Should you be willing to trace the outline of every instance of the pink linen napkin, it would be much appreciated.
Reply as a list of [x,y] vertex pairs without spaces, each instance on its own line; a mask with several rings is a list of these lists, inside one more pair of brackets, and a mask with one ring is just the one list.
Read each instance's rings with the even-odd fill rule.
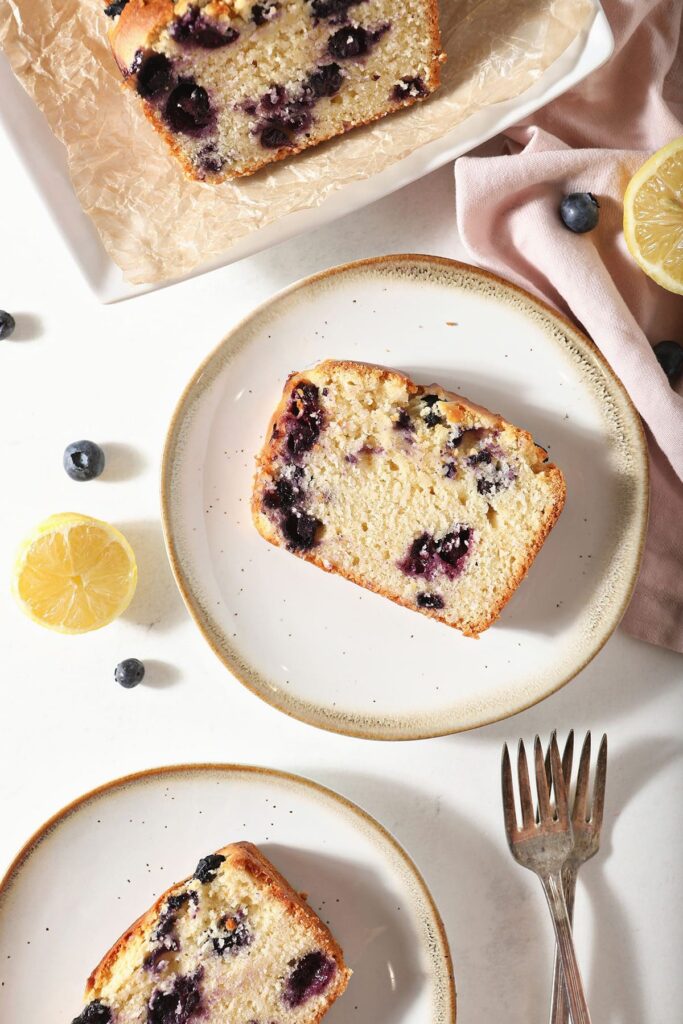
[[[461,238],[475,262],[512,280],[545,299],[580,325],[594,340],[622,380],[646,425],[651,457],[651,515],[641,573],[623,625],[638,638],[683,652],[683,381],[674,392],[650,348],[660,340],[683,341],[683,299],[664,290],[643,273],[628,254],[621,229],[623,192],[631,176],[652,152],[683,133],[683,67],[680,50],[683,4],[678,0],[602,0],[616,40],[615,53],[604,67],[528,121],[506,131],[504,156],[464,156],[455,163],[457,217]],[[562,225],[557,211],[562,195],[576,191],[590,191],[598,197],[601,206],[599,225],[592,233],[574,235]]]

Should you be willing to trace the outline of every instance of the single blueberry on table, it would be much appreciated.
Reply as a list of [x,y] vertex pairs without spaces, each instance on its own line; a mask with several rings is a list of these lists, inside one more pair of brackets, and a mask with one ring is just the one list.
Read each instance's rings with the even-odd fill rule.
[[3,310],[0,310],[0,341],[8,338],[13,334],[16,325],[14,317],[9,313]]
[[93,442],[86,440],[81,440],[68,445],[63,454],[63,465],[67,474],[71,479],[81,482],[89,481],[101,475],[105,467],[105,455],[100,446]]
[[560,215],[565,226],[575,233],[585,233],[591,231],[597,226],[599,218],[599,202],[591,192],[581,193],[577,192],[568,195],[563,198],[560,205]]
[[677,342],[665,340],[660,342],[653,347],[654,353],[662,369],[672,384],[683,370],[683,345]]
[[130,658],[122,661],[116,666],[114,676],[117,683],[125,688],[134,688],[141,682],[145,674],[145,665],[138,659],[134,658]]

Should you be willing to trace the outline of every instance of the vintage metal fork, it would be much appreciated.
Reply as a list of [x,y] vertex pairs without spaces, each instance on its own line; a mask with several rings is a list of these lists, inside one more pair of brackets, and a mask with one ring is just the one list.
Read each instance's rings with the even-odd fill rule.
[[502,784],[504,819],[509,847],[517,862],[537,874],[542,885],[552,917],[563,972],[566,991],[573,1024],[590,1024],[590,1018],[575,952],[568,913],[563,892],[562,869],[572,850],[574,842],[561,761],[556,736],[550,740],[550,763],[555,806],[551,806],[550,793],[540,740],[537,735],[534,746],[535,777],[538,800],[538,823],[536,817],[529,779],[528,765],[524,745],[520,739],[518,755],[518,776],[522,823],[519,827],[515,806],[512,773],[507,743],[503,747],[502,770]]
[[[580,865],[596,854],[599,848],[605,797],[607,754],[607,736],[603,735],[598,754],[590,811],[588,807],[591,749],[591,731],[586,734],[580,757],[575,794],[571,817],[575,844],[562,870],[562,879],[565,898],[570,924],[573,920],[577,875]],[[568,1024],[569,1014],[560,960],[556,949],[555,956],[551,1003],[550,1024]],[[562,757],[562,771],[566,792],[570,790],[573,758],[574,736],[573,729],[568,736]],[[549,748],[545,761],[546,775],[549,785],[552,773]]]

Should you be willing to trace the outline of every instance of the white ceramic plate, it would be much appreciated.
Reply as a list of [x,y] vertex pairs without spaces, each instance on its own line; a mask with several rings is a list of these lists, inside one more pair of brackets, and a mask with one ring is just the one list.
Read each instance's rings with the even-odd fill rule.
[[119,780],[79,799],[46,824],[24,848],[0,886],[0,1019],[7,1024],[67,1023],[79,1010],[86,977],[111,944],[167,886],[192,873],[199,857],[239,838],[255,842],[330,925],[354,973],[346,994],[325,1018],[332,1024],[452,1024],[455,1020],[455,996],[447,942],[437,910],[415,866],[393,837],[365,812],[342,797],[306,779],[258,767],[199,765],[162,769]]
[[[406,158],[368,179],[352,183],[336,191],[315,207],[294,213],[249,235],[216,260],[199,266],[190,277],[230,264],[301,233],[312,230],[379,199],[433,171],[520,121],[576,85],[605,62],[613,51],[614,41],[607,19],[598,0],[594,0],[595,16],[569,47],[528,90],[508,101],[492,105],[468,118],[440,139],[420,148]],[[99,298],[105,302],[131,297],[161,286],[133,286],[124,281],[121,271],[105,252],[94,227],[81,208],[71,185],[63,149],[54,137],[42,116],[14,78],[5,60],[0,60],[0,121],[23,158],[28,170],[88,283]]]
[[[624,611],[636,578],[647,517],[648,485],[647,454],[639,419],[620,383],[590,341],[527,293],[472,267],[432,257],[393,256],[352,264],[308,279],[277,295],[234,329],[197,372],[180,401],[167,438],[162,479],[163,520],[171,562],[187,606],[211,645],[236,677],[277,708],[317,726],[371,738],[417,738],[471,728],[512,714],[547,696],[573,677],[605,643]],[[524,582],[495,625],[477,641],[319,569],[264,541],[252,525],[249,507],[254,461],[287,375],[329,357],[365,360],[399,368],[424,385],[437,381],[529,429],[567,476],[566,508]]]

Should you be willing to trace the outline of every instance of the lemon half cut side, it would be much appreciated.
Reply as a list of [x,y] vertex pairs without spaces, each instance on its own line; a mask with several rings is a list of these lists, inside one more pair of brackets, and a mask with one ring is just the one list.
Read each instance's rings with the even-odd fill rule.
[[101,628],[117,618],[128,606],[134,595],[137,581],[137,568],[134,553],[126,538],[114,527],[102,521],[76,513],[62,513],[50,517],[34,529],[21,546],[15,562],[13,577],[13,592],[21,607],[30,618],[46,627],[63,633],[78,634]]
[[683,137],[679,137],[658,151],[644,163],[628,184],[624,198],[624,236],[630,253],[647,275],[667,290],[683,295]]

